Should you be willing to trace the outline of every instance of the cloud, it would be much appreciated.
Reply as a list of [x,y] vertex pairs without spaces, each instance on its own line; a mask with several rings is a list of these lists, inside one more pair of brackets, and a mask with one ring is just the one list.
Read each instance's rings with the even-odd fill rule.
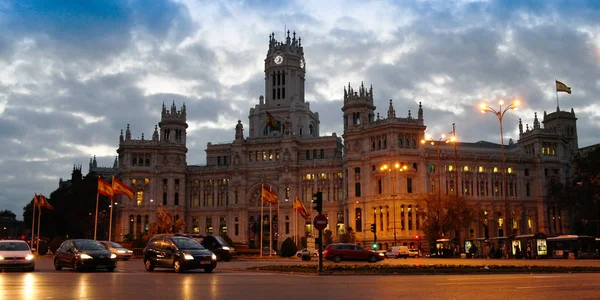
[[[241,120],[248,136],[248,113],[264,92],[264,61],[271,32],[281,41],[287,28],[302,38],[306,62],[306,100],[320,117],[320,134],[343,133],[341,110],[345,85],[373,87],[377,112],[384,118],[391,98],[398,117],[416,116],[420,101],[423,106],[427,133],[434,135],[450,131],[454,122],[462,142],[485,140],[497,143],[499,138],[498,119],[478,113],[477,104],[484,99],[493,104],[499,99],[521,98],[524,108],[507,114],[504,125],[506,139],[518,140],[518,119],[532,125],[535,111],[539,115],[556,110],[555,77],[571,86],[574,94],[559,94],[560,109],[574,108],[577,116],[580,147],[597,143],[598,119],[595,96],[600,93],[600,27],[597,17],[600,5],[592,1],[512,1],[345,1],[245,2],[184,0],[170,1],[133,1],[61,1],[49,3],[41,1],[14,1],[0,3],[0,146],[0,209],[11,209],[20,216],[22,208],[34,192],[49,194],[58,187],[58,178],[68,178],[74,164],[87,166],[90,157],[96,154],[99,165],[112,166],[121,131],[129,124],[134,138],[150,138],[160,118],[162,104],[186,104],[188,113],[188,164],[204,165],[206,143],[228,143],[234,139],[237,120]],[[569,13],[562,11],[568,3]]]

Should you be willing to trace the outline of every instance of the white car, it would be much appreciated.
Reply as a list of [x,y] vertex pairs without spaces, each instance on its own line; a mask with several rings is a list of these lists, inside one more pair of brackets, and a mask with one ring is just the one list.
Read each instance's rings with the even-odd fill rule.
[[318,252],[315,250],[310,250],[306,248],[305,248],[298,251],[297,250],[296,256],[298,257],[302,257],[304,255],[309,255],[313,257],[318,257]]
[[419,250],[417,249],[409,249],[409,253],[408,251],[409,257],[411,257],[415,258],[420,257]]
[[29,272],[34,271],[35,267],[35,261],[34,256],[29,246],[25,241],[19,240],[0,240],[0,270],[19,269],[24,270]]

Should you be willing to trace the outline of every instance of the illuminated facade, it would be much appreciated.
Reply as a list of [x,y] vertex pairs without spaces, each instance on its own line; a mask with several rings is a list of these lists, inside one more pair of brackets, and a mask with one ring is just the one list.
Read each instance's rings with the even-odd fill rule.
[[[477,206],[479,216],[462,238],[492,237],[504,235],[502,228],[504,205],[500,159],[500,145],[483,141],[472,143],[458,142],[455,157],[453,145],[441,145],[438,163],[437,147],[421,143],[426,129],[423,106],[415,103],[416,117],[409,111],[405,117],[397,117],[391,99],[384,118],[374,111],[373,88],[344,86],[343,135],[320,136],[319,114],[311,110],[304,91],[307,68],[301,40],[288,32],[284,41],[277,41],[273,34],[269,39],[269,48],[264,62],[265,94],[249,112],[248,137],[240,120],[232,131],[233,142],[224,144],[207,144],[205,166],[191,165],[186,160],[187,109],[185,104],[178,108],[174,102],[169,108],[163,104],[160,123],[156,126],[151,139],[132,139],[130,125],[120,137],[118,152],[118,166],[109,169],[136,191],[136,201],[120,200],[114,233],[116,240],[121,240],[127,233],[138,234],[144,232],[155,217],[153,213],[158,205],[165,205],[175,218],[184,218],[186,232],[226,234],[235,242],[259,245],[259,224],[265,227],[263,241],[272,238],[279,243],[296,232],[301,235],[314,233],[309,221],[294,222],[292,215],[292,200],[298,196],[310,210],[312,195],[318,191],[323,192],[324,208],[334,240],[350,227],[355,231],[357,242],[364,245],[374,242],[369,226],[376,223],[378,242],[385,249],[395,243],[413,242],[416,235],[422,235],[424,199],[433,193],[453,195],[456,191]],[[568,233],[567,214],[547,192],[548,183],[556,182],[565,183],[570,175],[569,162],[577,150],[576,114],[558,110],[544,116],[542,127],[536,115],[532,127],[524,129],[521,123],[519,142],[505,145],[509,203],[514,233],[520,234],[542,232],[549,234]],[[273,207],[271,221],[267,205],[261,218],[260,193],[263,184],[273,190],[280,199],[279,207]],[[94,161],[89,168],[108,174],[106,169],[98,168]],[[269,232],[269,222],[274,222],[273,231]]]

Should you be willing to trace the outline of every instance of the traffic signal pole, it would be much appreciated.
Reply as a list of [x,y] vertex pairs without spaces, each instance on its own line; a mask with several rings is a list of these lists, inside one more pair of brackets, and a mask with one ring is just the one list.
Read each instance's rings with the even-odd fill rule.
[[323,230],[319,230],[318,252],[318,273],[320,273],[324,272],[323,263]]
[[[318,192],[313,195],[313,209],[317,211],[318,215],[315,218],[315,227],[319,226],[318,227],[318,239],[317,243],[318,247],[318,273],[324,272],[323,263],[323,230],[327,224],[327,220],[322,214],[322,192]],[[324,223],[321,222],[317,223],[318,218],[320,221],[324,221]]]

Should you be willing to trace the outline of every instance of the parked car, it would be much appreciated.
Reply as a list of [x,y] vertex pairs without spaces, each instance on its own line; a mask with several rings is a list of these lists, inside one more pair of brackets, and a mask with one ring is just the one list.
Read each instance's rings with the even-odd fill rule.
[[155,235],[149,241],[143,252],[143,260],[146,271],[153,271],[156,267],[169,268],[173,268],[175,272],[179,273],[191,269],[202,269],[208,273],[212,272],[217,266],[217,256],[213,253],[204,247],[197,241],[188,237],[177,235]]
[[63,242],[56,252],[54,259],[54,266],[56,270],[60,270],[64,267],[72,268],[78,271],[86,270],[105,269],[110,272],[114,271],[116,267],[117,255],[111,252],[102,244],[96,240],[86,239],[70,239]]
[[233,258],[236,254],[235,248],[227,243],[221,236],[215,235],[185,235],[194,239],[199,242],[207,249],[214,253],[217,257],[218,260],[229,261]]
[[270,251],[272,256],[278,255],[277,254],[276,250],[272,249],[271,249],[268,247],[263,247],[262,250],[262,254],[263,256],[266,255],[268,256],[269,254]]
[[31,272],[35,270],[35,259],[33,254],[27,242],[20,240],[0,240],[0,270],[19,269]]
[[420,254],[418,249],[409,249],[409,257],[411,257],[415,258],[420,257]]
[[125,248],[121,245],[115,242],[104,241],[100,241],[110,252],[115,254],[116,256],[117,254],[117,259],[129,260],[132,256],[133,255],[133,251]]
[[310,249],[310,251],[307,247],[296,252],[296,256],[298,257],[302,257],[304,255],[308,255],[314,257],[318,257],[318,251],[316,250]]
[[389,248],[385,255],[388,258],[408,258],[410,255],[408,246],[392,246],[394,247]]
[[323,257],[327,260],[332,260],[339,263],[343,260],[349,260],[368,261],[374,263],[380,261],[384,259],[384,254],[369,250],[366,250],[359,246],[355,244],[347,243],[335,243],[327,246],[323,253]]

